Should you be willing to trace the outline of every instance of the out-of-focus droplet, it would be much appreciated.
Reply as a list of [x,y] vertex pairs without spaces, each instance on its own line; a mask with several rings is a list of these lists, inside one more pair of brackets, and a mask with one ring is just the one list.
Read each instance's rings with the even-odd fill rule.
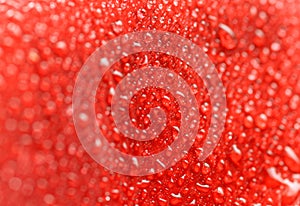
[[259,114],[255,119],[255,123],[257,127],[261,129],[265,129],[267,125],[268,117],[263,113],[261,114]]
[[55,200],[55,199],[54,195],[50,194],[46,194],[44,197],[44,202],[47,204],[54,204]]
[[267,13],[264,11],[260,11],[258,14],[258,18],[256,18],[256,25],[258,28],[262,28],[268,21],[269,18]]
[[10,179],[8,183],[10,189],[14,191],[19,191],[22,185],[22,180],[20,178],[14,177]]
[[37,50],[35,49],[31,49],[28,54],[28,60],[32,63],[36,63],[40,60],[40,56]]
[[3,76],[0,74],[0,90],[4,90],[6,87],[6,82]]
[[68,50],[67,45],[65,41],[58,41],[55,46],[55,53],[59,55],[59,56],[63,56],[67,54],[68,52]]
[[260,47],[264,45],[266,40],[265,35],[263,31],[263,30],[258,29],[256,30],[255,31],[255,35],[253,39],[253,43],[257,46]]
[[289,107],[294,110],[295,110],[300,107],[300,96],[296,94],[292,96],[289,102]]
[[247,128],[252,128],[254,123],[253,117],[251,115],[247,115],[244,120],[244,126]]
[[279,42],[273,42],[271,45],[271,50],[276,52],[280,50],[281,48],[281,46]]

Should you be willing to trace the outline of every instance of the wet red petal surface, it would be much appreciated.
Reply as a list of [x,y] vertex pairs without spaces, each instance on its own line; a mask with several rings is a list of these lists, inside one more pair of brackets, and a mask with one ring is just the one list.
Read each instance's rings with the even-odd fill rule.
[[[47,2],[31,1],[0,1],[0,183],[0,205],[252,205],[300,205],[300,32],[300,4],[296,1],[221,1],[147,1],[51,1]],[[190,85],[198,85],[195,91],[202,117],[201,128],[195,143],[187,155],[174,166],[158,174],[141,177],[131,177],[112,173],[96,163],[84,150],[76,135],[72,118],[72,93],[76,76],[88,56],[106,41],[129,32],[154,29],[177,33],[202,46],[216,67],[226,89],[228,111],[225,130],[218,145],[210,156],[203,162],[198,161],[197,156],[206,132],[211,110],[207,91],[200,79],[193,78],[191,69],[180,61],[162,54],[146,53],[133,55],[116,63],[110,71],[117,70],[124,75],[133,70],[147,64],[167,67],[182,73]],[[162,96],[168,94],[153,88],[143,92],[149,95],[155,93],[149,108],[161,103],[168,115],[169,129],[154,141],[142,144],[129,140],[113,131],[114,126],[110,118],[98,118],[103,131],[116,148],[125,152],[142,155],[154,153],[166,147],[176,136],[176,131],[170,127],[178,124],[178,106],[172,101],[162,100]],[[120,76],[114,76],[112,72],[107,74],[98,90],[96,109],[101,115],[101,108],[106,107],[112,101],[107,87],[114,87],[120,80]],[[146,127],[149,121],[146,117],[148,100],[137,94],[131,106],[132,115],[136,120],[136,127]],[[146,107],[146,111],[138,113],[138,106]]]

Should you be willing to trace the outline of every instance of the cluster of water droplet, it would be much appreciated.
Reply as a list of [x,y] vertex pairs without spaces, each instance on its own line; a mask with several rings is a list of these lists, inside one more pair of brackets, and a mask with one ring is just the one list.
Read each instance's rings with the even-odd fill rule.
[[[0,148],[0,202],[12,206],[16,200],[26,205],[53,204],[70,204],[93,205],[97,204],[142,205],[200,205],[205,204],[256,205],[299,204],[300,178],[300,117],[300,79],[299,60],[300,50],[299,15],[300,7],[297,1],[286,1],[258,0],[253,2],[183,1],[129,1],[121,2],[79,1],[5,1],[0,1]],[[202,46],[216,66],[227,90],[228,112],[225,131],[218,146],[210,157],[203,162],[199,162],[198,158],[206,131],[211,111],[208,95],[200,79],[195,79],[193,74],[185,64],[164,54],[138,54],[130,56],[115,64],[98,89],[97,108],[100,128],[110,141],[121,151],[145,155],[166,147],[176,136],[177,119],[180,115],[176,103],[168,94],[156,89],[143,91],[132,100],[134,123],[139,127],[143,127],[149,123],[145,115],[147,108],[161,102],[169,112],[171,129],[151,144],[129,143],[111,126],[110,119],[102,118],[101,109],[110,103],[114,85],[128,72],[149,64],[168,67],[181,74],[193,87],[201,112],[200,129],[194,146],[178,164],[162,173],[143,177],[127,177],[108,172],[92,160],[86,153],[76,137],[72,120],[71,98],[76,75],[85,60],[97,47],[118,35],[133,31],[150,29],[162,30],[177,33]]]

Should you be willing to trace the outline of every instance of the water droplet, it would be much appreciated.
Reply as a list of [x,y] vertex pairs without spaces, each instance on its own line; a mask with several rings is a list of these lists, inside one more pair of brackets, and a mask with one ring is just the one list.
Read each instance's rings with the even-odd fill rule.
[[247,115],[244,120],[244,126],[247,128],[252,128],[254,123],[254,121],[252,117],[253,116]]
[[222,187],[218,187],[213,193],[214,202],[218,204],[220,204],[224,202],[224,192]]
[[206,184],[204,184],[196,183],[196,189],[200,192],[208,192],[210,190],[210,186]]
[[55,196],[51,194],[46,194],[44,197],[44,202],[47,204],[54,204],[55,200]]
[[271,50],[276,52],[280,50],[281,48],[281,46],[279,42],[275,42],[271,44]]
[[10,189],[14,191],[19,191],[22,185],[22,180],[20,178],[14,177],[10,179],[8,183]]
[[258,29],[256,30],[255,31],[255,35],[253,39],[253,43],[257,46],[260,47],[264,45],[266,40],[265,37],[265,35],[263,31],[259,29]]
[[232,145],[232,148],[233,150],[230,155],[231,160],[235,163],[238,164],[239,161],[242,157],[242,153],[240,149],[238,148],[236,144]]
[[55,46],[55,53],[59,55],[59,56],[63,56],[67,54],[68,53],[68,49],[67,45],[65,41],[58,41]]
[[123,22],[120,20],[117,21],[112,24],[113,31],[117,34],[120,34],[123,30]]
[[221,23],[220,25],[219,23],[219,30],[218,32],[221,43],[221,45],[227,49],[231,50],[232,49],[236,48],[237,44],[238,44],[238,40],[235,33],[234,32],[229,26]]
[[260,114],[255,118],[255,123],[257,127],[261,129],[265,129],[267,125],[268,118],[267,117],[264,113]]
[[84,122],[88,121],[88,115],[84,113],[80,113],[79,116],[80,120],[84,121]]
[[292,96],[289,102],[289,107],[294,110],[295,110],[300,107],[300,96],[296,94]]
[[291,171],[299,173],[300,171],[300,159],[298,155],[296,153],[291,147],[287,146],[284,149],[285,152],[284,159],[285,164],[288,166]]
[[105,67],[109,66],[109,60],[105,57],[104,57],[100,59],[100,65],[105,66]]
[[208,174],[211,170],[210,165],[208,163],[204,163],[202,169],[202,173],[204,174]]
[[17,120],[10,118],[8,118],[5,122],[5,127],[7,131],[15,131],[17,128],[17,122],[18,124]]
[[141,19],[145,18],[146,10],[144,9],[139,9],[137,12],[137,16],[140,20]]
[[35,49],[31,49],[28,54],[28,60],[33,63],[37,63],[40,59],[40,56],[37,50]]
[[150,180],[144,179],[139,182],[137,182],[137,186],[140,188],[144,188],[143,189],[148,187],[150,184]]
[[177,205],[182,203],[183,199],[180,193],[177,194],[173,193],[172,192],[170,199],[170,204],[173,205]]

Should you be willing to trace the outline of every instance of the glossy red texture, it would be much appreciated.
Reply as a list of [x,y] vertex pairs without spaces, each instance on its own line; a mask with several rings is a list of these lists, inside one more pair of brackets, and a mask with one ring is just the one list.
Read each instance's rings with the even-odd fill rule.
[[[297,0],[281,1],[266,0],[244,1],[120,1],[33,1],[1,0],[0,5],[0,181],[0,205],[253,205],[300,205],[300,14],[300,5]],[[202,163],[196,158],[205,135],[211,109],[207,92],[201,80],[193,78],[193,71],[183,63],[166,55],[150,53],[133,55],[120,61],[111,70],[118,69],[123,75],[146,64],[167,67],[181,73],[194,88],[201,112],[201,129],[194,145],[187,155],[173,167],[161,173],[143,177],[129,177],[109,172],[99,165],[84,151],[75,132],[72,117],[72,93],[76,75],[89,55],[106,41],[129,32],[154,29],[174,32],[202,46],[215,65],[227,90],[228,113],[224,132],[218,145],[210,156]],[[153,142],[142,144],[127,141],[125,137],[112,132],[114,128],[110,118],[99,118],[99,122],[108,139],[119,149],[125,152],[143,155],[156,152],[166,147],[177,134],[171,128]],[[162,104],[170,118],[168,123],[173,126],[179,124],[177,102],[160,100],[166,92],[156,91],[157,96],[146,99],[137,94],[133,100],[132,109],[138,127],[145,127],[149,122],[142,114],[135,111],[138,106],[145,106],[150,98],[152,105]],[[109,72],[98,90],[96,109],[101,115],[101,109],[109,105],[111,98],[108,88],[115,86],[121,77]],[[150,90],[145,92],[149,95],[156,89]]]

